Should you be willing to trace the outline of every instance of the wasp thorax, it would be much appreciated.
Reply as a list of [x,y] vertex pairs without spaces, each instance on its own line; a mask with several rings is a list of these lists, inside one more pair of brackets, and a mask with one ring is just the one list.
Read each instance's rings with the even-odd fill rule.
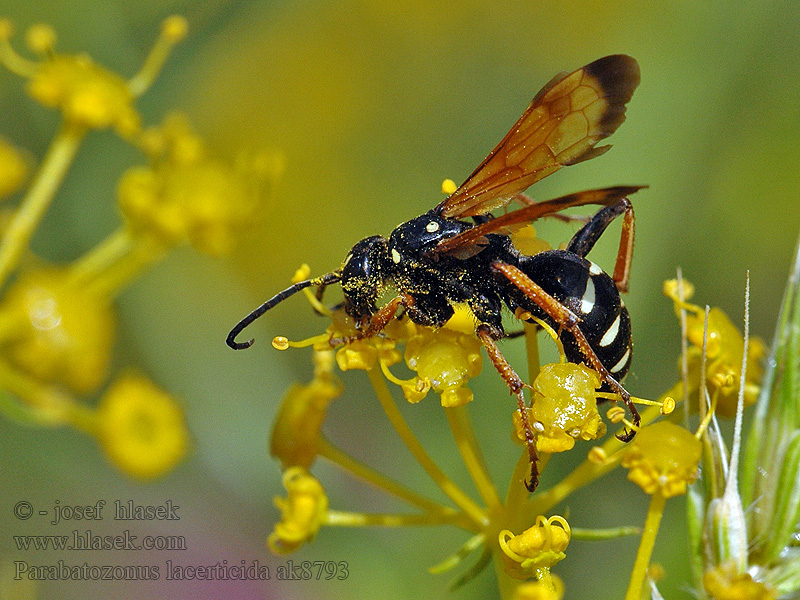
[[383,289],[383,285],[387,278],[390,258],[388,253],[387,240],[381,236],[372,236],[355,244],[344,260],[341,270],[341,284],[345,300],[344,306],[347,313],[352,317],[357,318],[373,314],[377,311],[376,302]]
[[389,238],[390,257],[395,264],[399,264],[404,257],[417,257],[422,253],[434,248],[441,240],[452,237],[468,228],[466,223],[453,219],[443,217],[430,210],[423,215],[401,224],[394,229]]

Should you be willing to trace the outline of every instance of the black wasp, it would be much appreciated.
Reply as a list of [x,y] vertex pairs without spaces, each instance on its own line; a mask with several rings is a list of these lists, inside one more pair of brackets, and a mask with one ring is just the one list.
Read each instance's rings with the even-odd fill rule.
[[[460,187],[432,210],[394,228],[389,237],[371,236],[355,244],[338,270],[293,285],[274,296],[238,323],[227,337],[227,344],[234,349],[248,348],[253,341],[235,342],[237,335],[263,313],[303,288],[341,283],[345,309],[359,327],[353,337],[331,340],[332,347],[379,334],[402,307],[414,323],[441,328],[454,313],[453,304],[466,303],[475,317],[477,334],[492,362],[518,400],[531,462],[531,479],[527,486],[532,492],[539,481],[534,436],[526,417],[523,382],[501,353],[496,341],[506,336],[501,317],[504,304],[513,311],[521,309],[551,325],[558,333],[569,361],[588,365],[600,374],[605,388],[620,394],[637,426],[640,419],[629,394],[619,383],[629,369],[632,345],[629,315],[618,293],[627,291],[634,232],[633,209],[627,197],[641,187],[622,186],[586,191],[536,203],[522,193],[527,187],[563,167],[599,156],[611,147],[595,145],[613,133],[625,119],[625,108],[640,80],[638,63],[629,56],[612,54],[570,73],[559,74],[536,95],[529,106],[503,139]],[[515,248],[509,235],[511,228],[568,208],[592,204],[604,206],[574,236],[566,248],[525,256]],[[613,277],[585,258],[611,221],[624,214],[622,234]],[[490,213],[514,200],[523,207],[496,217]],[[381,308],[377,306],[378,298],[391,289],[396,296]],[[635,432],[624,431],[618,438],[629,442]]]

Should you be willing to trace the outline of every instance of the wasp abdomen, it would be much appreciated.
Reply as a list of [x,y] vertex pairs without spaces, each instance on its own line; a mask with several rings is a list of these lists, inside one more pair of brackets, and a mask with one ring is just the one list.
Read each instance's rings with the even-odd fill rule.
[[[632,344],[630,319],[613,279],[594,263],[576,254],[563,250],[553,250],[530,256],[521,256],[517,266],[544,290],[579,318],[579,327],[602,364],[617,381],[624,377],[630,365]],[[508,292],[511,308],[520,307],[548,323],[558,332],[560,328],[540,307],[512,286]],[[570,332],[564,330],[559,333],[568,361],[589,363]]]

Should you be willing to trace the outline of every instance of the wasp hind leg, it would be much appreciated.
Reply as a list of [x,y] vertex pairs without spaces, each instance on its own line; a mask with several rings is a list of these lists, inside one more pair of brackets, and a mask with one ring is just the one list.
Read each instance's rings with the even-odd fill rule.
[[[494,271],[501,274],[530,300],[540,308],[559,326],[559,330],[566,330],[572,335],[586,363],[599,374],[602,380],[607,383],[610,388],[622,398],[631,416],[632,423],[636,428],[640,423],[640,416],[633,403],[630,395],[627,391],[609,372],[599,359],[579,326],[580,318],[574,313],[555,299],[516,266],[496,260],[491,266]],[[635,430],[629,431],[625,429],[621,434],[617,434],[617,438],[624,442],[629,442],[635,435]]]
[[566,249],[571,252],[585,258],[613,220],[624,214],[621,236],[614,272],[612,277],[619,292],[626,293],[629,287],[629,276],[633,249],[635,220],[632,205],[627,198],[623,198],[617,202],[600,210],[575,234]]

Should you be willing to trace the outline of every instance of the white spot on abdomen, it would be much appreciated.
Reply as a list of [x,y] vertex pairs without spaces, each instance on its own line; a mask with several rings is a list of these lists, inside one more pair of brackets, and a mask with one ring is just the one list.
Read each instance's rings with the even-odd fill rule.
[[401,257],[399,253],[394,247],[391,251],[391,255],[392,261],[396,264],[397,264],[401,261]]
[[603,273],[603,270],[596,264],[590,261],[589,260],[590,264],[589,271],[592,275],[599,275]]
[[610,373],[615,373],[621,370],[627,363],[629,359],[630,355],[630,348],[628,348],[623,356],[616,365],[610,369]]
[[583,314],[588,314],[593,310],[595,302],[595,288],[592,277],[587,278],[586,288],[581,300],[581,304],[580,309]]
[[617,337],[620,325],[621,314],[616,317],[616,318],[612,324],[605,333],[598,344],[602,347],[610,345]]
[[432,233],[438,231],[440,227],[438,223],[434,221],[430,221],[426,226],[426,231],[430,233]]

